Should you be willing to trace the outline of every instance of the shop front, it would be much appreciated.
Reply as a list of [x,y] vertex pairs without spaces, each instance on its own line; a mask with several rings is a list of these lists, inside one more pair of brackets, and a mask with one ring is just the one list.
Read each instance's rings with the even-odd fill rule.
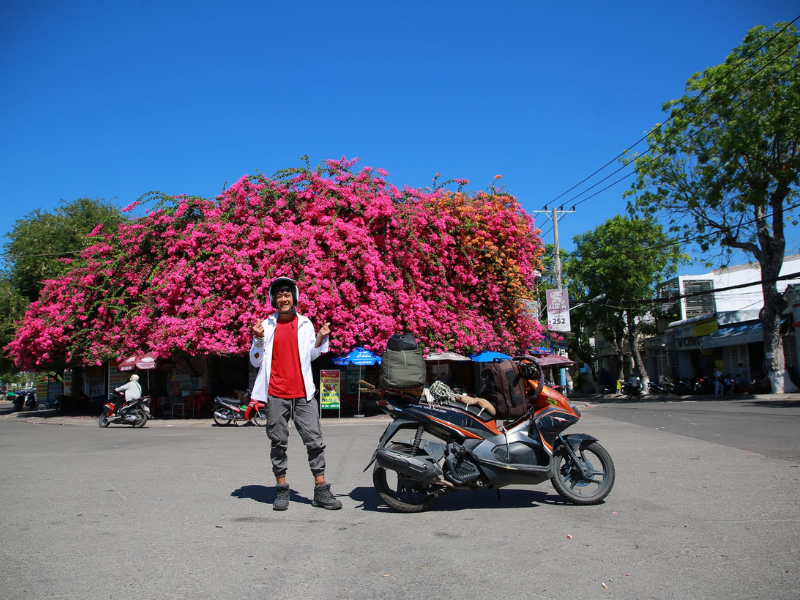
[[703,350],[702,345],[703,339],[719,328],[715,315],[711,318],[707,317],[697,318],[670,324],[667,334],[670,361],[669,370],[673,379],[690,378],[696,378],[711,375],[716,367],[713,351]]

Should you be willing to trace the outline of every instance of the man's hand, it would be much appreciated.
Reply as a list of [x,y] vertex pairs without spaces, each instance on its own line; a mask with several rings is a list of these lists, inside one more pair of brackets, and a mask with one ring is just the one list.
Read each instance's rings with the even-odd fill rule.
[[259,320],[252,328],[253,331],[256,337],[264,337],[264,332],[263,321]]
[[324,322],[316,336],[316,342],[315,346],[319,347],[322,345],[325,338],[327,336],[330,334],[330,324],[327,320],[326,322]]

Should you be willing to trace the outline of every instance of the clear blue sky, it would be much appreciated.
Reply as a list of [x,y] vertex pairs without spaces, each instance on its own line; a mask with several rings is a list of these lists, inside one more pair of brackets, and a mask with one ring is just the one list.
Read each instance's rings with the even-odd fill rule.
[[[444,178],[468,178],[472,189],[485,188],[496,174],[528,211],[538,210],[620,153],[663,118],[661,103],[682,96],[686,80],[695,72],[721,62],[752,26],[793,20],[800,12],[797,0],[680,0],[669,2],[543,2],[525,1],[287,2],[4,0],[0,7],[0,235],[6,235],[15,220],[38,208],[52,210],[61,199],[106,198],[125,206],[149,190],[212,196],[245,174],[300,165],[298,155],[308,154],[313,164],[328,158],[362,157],[362,164],[387,169],[394,185],[428,186],[437,172]],[[623,211],[628,179],[584,203],[558,223],[562,247],[571,247],[571,239]],[[797,252],[800,233],[790,235],[787,251]],[[537,224],[547,232],[551,221],[537,214]],[[559,200],[568,204],[581,187]]]

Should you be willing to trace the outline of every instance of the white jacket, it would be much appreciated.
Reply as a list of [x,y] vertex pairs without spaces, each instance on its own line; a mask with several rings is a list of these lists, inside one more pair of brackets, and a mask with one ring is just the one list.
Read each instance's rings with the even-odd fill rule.
[[[252,365],[259,368],[251,395],[252,399],[267,402],[272,356],[272,349],[278,314],[277,311],[262,322],[264,330],[264,338],[262,344],[255,338],[250,353],[250,360]],[[314,398],[316,392],[310,363],[328,350],[328,337],[326,336],[320,346],[316,347],[316,335],[313,325],[309,319],[297,313],[298,323],[297,334],[299,355],[307,402]]]
[[126,402],[128,402],[141,398],[142,392],[141,387],[139,383],[135,381],[130,381],[122,386],[115,388],[115,391],[119,392],[124,391],[125,393],[125,398]]

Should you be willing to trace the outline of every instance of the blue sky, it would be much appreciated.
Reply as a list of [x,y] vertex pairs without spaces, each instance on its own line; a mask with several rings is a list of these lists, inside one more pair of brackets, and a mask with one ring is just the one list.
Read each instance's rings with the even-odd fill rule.
[[[386,168],[394,185],[428,186],[433,176],[470,179],[469,189],[485,188],[496,174],[527,211],[538,210],[615,157],[663,119],[662,102],[682,96],[685,82],[695,72],[721,62],[752,26],[793,20],[800,12],[797,0],[549,3],[529,1],[344,2],[81,1],[5,0],[0,8],[0,235],[5,235],[17,220],[36,208],[51,210],[63,199],[106,198],[124,206],[150,190],[212,197],[243,175],[300,165],[298,156],[308,154],[313,164],[328,158],[361,157],[361,165]],[[571,238],[624,211],[623,193],[631,178],[588,200],[558,222],[561,246],[571,248]],[[790,232],[786,251],[798,252],[800,232]],[[568,209],[573,197],[597,178],[560,198]],[[545,233],[552,227],[545,215],[534,215]]]

